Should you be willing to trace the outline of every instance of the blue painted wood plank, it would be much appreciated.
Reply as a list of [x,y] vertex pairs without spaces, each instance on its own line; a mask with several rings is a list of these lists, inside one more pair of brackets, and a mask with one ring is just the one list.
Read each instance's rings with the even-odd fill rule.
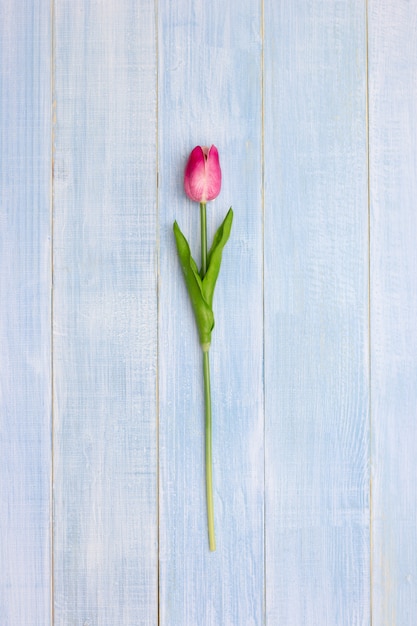
[[54,201],[54,382],[55,400],[54,465],[55,491],[54,506],[55,626],[74,624],[112,626],[152,625],[157,623],[157,554],[156,367],[157,363],[156,168],[156,80],[155,21],[153,3],[71,0],[56,0],[55,86],[56,102]]
[[49,3],[32,0],[17,4],[11,0],[4,0],[0,6],[0,321],[0,564],[0,624],[7,626],[46,626],[51,624],[50,511],[51,471],[51,306],[50,204],[51,158],[51,100],[50,75],[51,20]]
[[373,622],[374,626],[413,626],[416,621],[417,599],[417,542],[416,523],[417,511],[416,476],[417,440],[417,219],[416,209],[417,187],[417,130],[416,113],[417,91],[417,46],[416,42],[417,4],[387,0],[377,2],[370,0],[369,5],[369,84],[371,236],[371,334],[372,342],[371,361],[372,383],[372,504]]
[[266,541],[266,623],[283,626],[368,625],[370,620],[369,505],[368,452],[369,448],[368,319],[368,230],[366,120],[366,33],[365,4],[361,1],[276,2],[265,0],[265,325]]
[[[261,25],[260,4],[244,0],[238,3],[179,1],[159,1],[159,127],[160,299],[159,335],[160,357],[159,383],[160,401],[160,615],[163,626],[185,624],[253,625],[262,623],[264,593],[263,524],[262,237],[261,168]],[[217,145],[223,170],[223,184],[220,196],[208,206],[208,230],[211,237],[232,203],[236,213],[231,238],[227,245],[214,300],[216,322],[210,354],[212,372],[214,491],[217,551],[209,553],[207,535],[204,476],[204,414],[201,355],[196,328],[175,249],[172,225],[175,218],[189,239],[195,256],[199,259],[199,208],[185,197],[182,182],[185,163],[194,145]]]

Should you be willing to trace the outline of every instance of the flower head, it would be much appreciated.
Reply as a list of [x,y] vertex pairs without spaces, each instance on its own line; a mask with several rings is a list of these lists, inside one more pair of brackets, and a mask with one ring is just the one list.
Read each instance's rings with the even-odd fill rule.
[[201,203],[205,203],[216,198],[219,195],[221,187],[221,172],[218,151],[213,144],[210,148],[203,146],[196,146],[192,151],[190,155],[185,169],[184,178],[184,186],[185,192],[191,200]]

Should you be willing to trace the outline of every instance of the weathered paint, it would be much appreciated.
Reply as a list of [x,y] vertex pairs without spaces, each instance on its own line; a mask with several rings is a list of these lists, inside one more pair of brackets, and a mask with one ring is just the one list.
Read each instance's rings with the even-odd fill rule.
[[[160,273],[159,327],[160,435],[160,606],[162,625],[194,624],[253,625],[262,623],[264,607],[263,522],[263,384],[262,373],[263,345],[262,275],[261,66],[261,5],[248,0],[226,5],[220,0],[208,3],[189,0],[179,3],[166,0],[159,2],[159,187]],[[210,352],[213,411],[214,499],[217,551],[211,554],[208,549],[204,483],[204,407],[202,391],[202,359],[196,328],[175,249],[172,225],[175,218],[192,244],[194,256],[199,260],[199,206],[186,198],[182,186],[183,171],[189,153],[196,144],[207,145],[213,143],[219,148],[223,177],[221,195],[207,206],[209,239],[233,203],[234,219],[231,236],[224,253],[213,305],[216,321]]]
[[[412,626],[415,620],[417,563],[415,461],[417,452],[416,393],[416,128],[415,5],[401,0],[314,0],[239,2],[97,0],[24,1],[21,5],[5,0],[0,7],[0,262],[1,411],[0,624],[7,626],[207,625],[326,626]],[[216,322],[211,351],[215,501],[217,552],[208,552],[205,514],[201,356],[195,326],[175,251],[171,222],[177,219],[199,257],[199,209],[183,195],[182,171],[189,152],[196,143],[218,145],[223,169],[223,192],[208,208],[210,236],[232,204],[236,215],[213,302]]]
[[376,626],[411,626],[415,624],[417,612],[417,500],[416,496],[417,416],[417,125],[416,117],[417,87],[416,29],[417,25],[417,3],[388,0],[381,4],[372,0],[369,4],[369,80],[371,240],[371,330],[372,460],[373,594],[373,615]]
[[363,1],[277,3],[273,0],[265,3],[265,247],[265,388],[266,478],[266,607],[268,624],[369,625],[370,592],[369,525],[368,230],[366,112],[366,44],[365,9]]
[[153,5],[134,2],[91,2],[64,0],[55,2],[55,44],[54,85],[56,101],[54,205],[54,590],[55,624],[61,626],[72,624],[152,625],[157,623],[157,485],[156,324],[157,310],[156,149],[156,89],[155,18]]
[[49,626],[51,622],[50,516],[51,512],[51,226],[50,211],[51,163],[51,23],[48,3],[33,0],[20,2],[18,10],[13,0],[4,0],[0,5],[0,369],[0,623],[5,626]]

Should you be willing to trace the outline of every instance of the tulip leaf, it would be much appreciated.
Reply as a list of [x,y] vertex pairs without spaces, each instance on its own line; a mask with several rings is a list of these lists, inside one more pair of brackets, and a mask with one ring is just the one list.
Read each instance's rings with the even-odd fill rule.
[[178,225],[176,221],[174,224],[174,233],[176,241],[177,249],[187,288],[193,308],[197,324],[201,344],[206,347],[210,345],[211,337],[211,333],[214,326],[214,317],[211,304],[206,301],[204,294],[202,281],[199,275],[197,265],[192,257],[189,245]]
[[202,282],[202,289],[204,297],[209,306],[212,306],[214,291],[217,279],[219,274],[223,249],[229,238],[231,230],[233,218],[233,213],[232,208],[230,208],[223,222],[215,234],[212,245],[207,256],[207,270]]

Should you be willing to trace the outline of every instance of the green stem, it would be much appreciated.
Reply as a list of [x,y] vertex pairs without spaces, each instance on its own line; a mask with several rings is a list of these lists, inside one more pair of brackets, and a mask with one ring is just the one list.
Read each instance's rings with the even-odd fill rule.
[[212,470],[212,418],[211,403],[210,380],[209,355],[208,351],[203,351],[204,394],[205,410],[205,452],[206,474],[206,491],[209,546],[211,551],[216,551],[214,520],[213,489]]
[[[211,551],[216,551],[214,520],[213,490],[212,469],[212,414],[211,403],[210,374],[208,346],[203,346],[203,365],[204,387],[205,421],[205,449],[206,483],[207,518],[208,526],[209,547]],[[204,278],[207,270],[207,232],[206,203],[200,203],[201,226],[201,278]]]
[[206,207],[206,203],[200,203],[201,228],[201,278],[204,278],[207,270],[207,230]]

